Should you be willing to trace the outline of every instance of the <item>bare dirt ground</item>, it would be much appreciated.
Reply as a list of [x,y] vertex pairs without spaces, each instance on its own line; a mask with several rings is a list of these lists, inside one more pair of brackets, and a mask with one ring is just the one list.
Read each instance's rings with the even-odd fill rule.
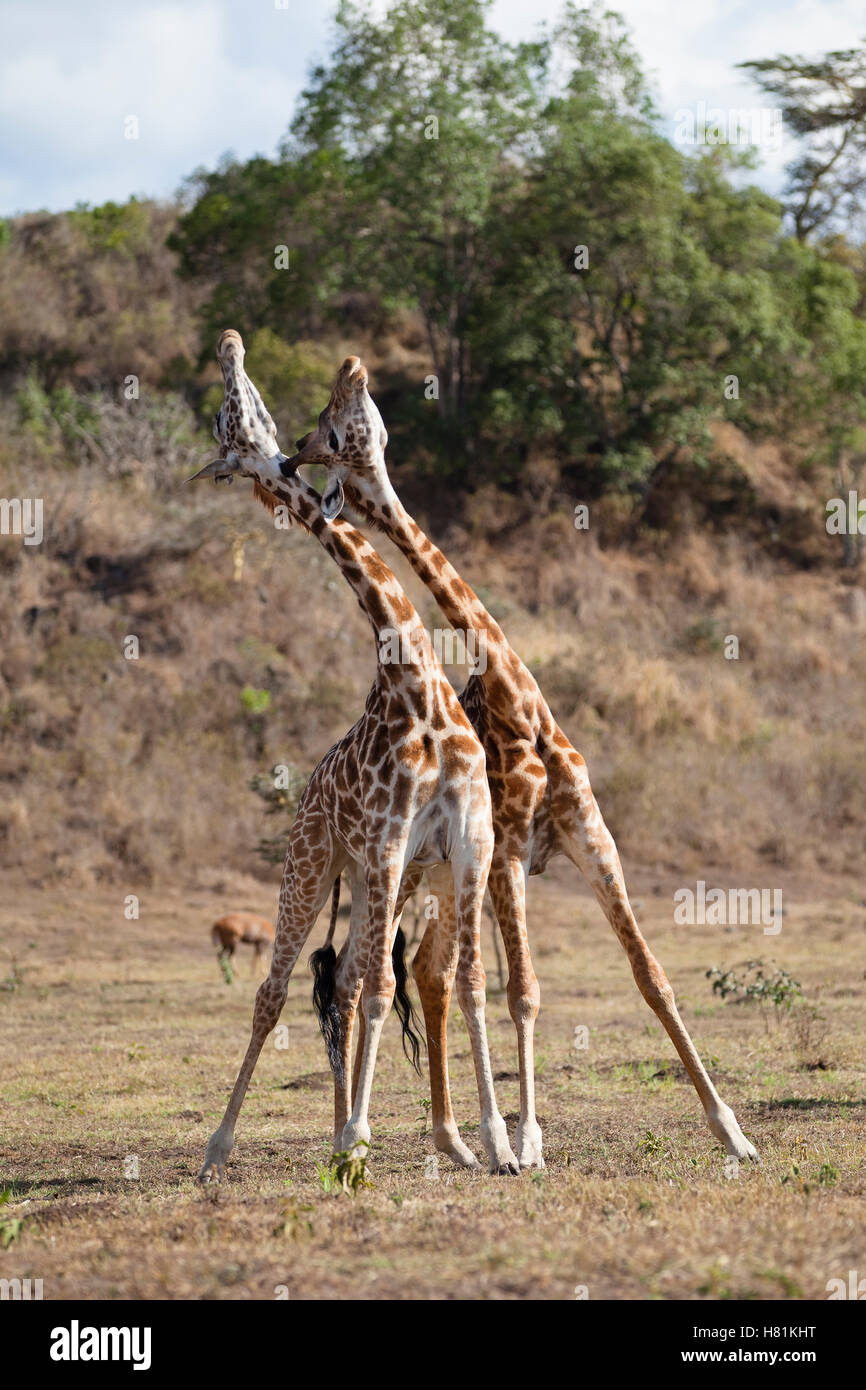
[[[509,1178],[469,1175],[435,1163],[425,1115],[426,1085],[403,1060],[395,1020],[386,1029],[373,1102],[372,1186],[353,1196],[326,1191],[315,1166],[330,1158],[331,1083],[312,1011],[306,957],[324,934],[321,922],[291,984],[285,1012],[288,1048],[267,1044],[241,1118],[227,1184],[203,1190],[194,1183],[209,1135],[218,1122],[248,1038],[255,985],[247,955],[230,987],[220,974],[208,936],[210,922],[232,907],[274,914],[276,891],[253,880],[202,878],[199,886],[155,889],[142,896],[140,921],[125,921],[120,889],[42,891],[7,881],[0,910],[0,1030],[3,1060],[0,1189],[11,1189],[0,1222],[0,1278],[42,1278],[45,1298],[226,1299],[574,1299],[824,1299],[828,1280],[866,1271],[863,1059],[866,907],[861,890],[829,881],[785,882],[785,924],[779,937],[763,936],[759,927],[674,926],[671,881],[654,874],[629,875],[637,916],[672,980],[687,1026],[764,1163],[726,1177],[724,1153],[704,1125],[699,1103],[666,1037],[640,997],[603,916],[567,864],[530,885],[531,941],[543,997],[537,1035],[538,1106],[545,1137],[546,1171]],[[755,957],[776,961],[802,983],[804,1002],[789,1016],[714,996],[705,970]],[[490,1036],[500,1106],[513,1130],[518,1104],[515,1039],[486,927]],[[456,1012],[450,1023],[455,1110],[465,1138],[479,1152],[477,1100],[466,1033]],[[589,1028],[586,1048],[575,1048],[575,1028]]]

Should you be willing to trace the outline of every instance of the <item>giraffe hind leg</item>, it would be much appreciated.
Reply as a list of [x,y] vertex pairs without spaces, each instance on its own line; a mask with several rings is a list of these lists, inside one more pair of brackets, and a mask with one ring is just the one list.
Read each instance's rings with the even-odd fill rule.
[[507,995],[509,1010],[517,1032],[520,1085],[520,1112],[515,1145],[521,1169],[543,1169],[542,1134],[536,1118],[534,1063],[534,1031],[540,1003],[540,991],[531,958],[526,928],[525,875],[520,858],[495,853],[488,884],[508,963]]
[[333,1151],[341,1150],[343,1130],[348,1123],[352,1105],[352,1098],[356,1091],[363,1041],[363,1014],[360,1021],[361,1036],[356,1053],[355,1076],[351,1076],[352,1041],[356,1016],[363,983],[364,941],[367,924],[367,901],[363,870],[358,863],[349,863],[347,873],[351,887],[351,903],[349,931],[338,955],[335,967],[335,1002],[339,1016],[339,1064],[335,1071],[334,1088],[334,1124]]
[[[366,887],[360,866],[355,865],[349,870],[352,898],[349,933],[338,958],[335,971],[335,1000],[340,1019],[340,1069],[343,1081],[335,1071],[334,1149],[341,1148],[343,1130],[348,1123],[353,1098],[358,1089],[366,1028],[364,1015],[361,1011],[352,1078],[349,1084],[352,1035],[363,983],[360,944],[366,928]],[[421,876],[421,870],[409,868],[404,875],[396,902],[392,935],[396,937],[406,900],[414,893]],[[405,1004],[399,1009],[402,1024],[405,1016],[408,1022],[411,1016],[411,1007],[404,993]]]
[[639,990],[667,1032],[701,1100],[710,1130],[725,1146],[728,1156],[740,1160],[759,1161],[757,1151],[744,1135],[733,1111],[720,1097],[703,1064],[677,1009],[673,991],[661,966],[652,953],[638,926],[629,902],[618,852],[584,775],[580,810],[562,830],[563,848],[587,879],[627,955]]
[[378,1050],[385,1021],[393,1003],[396,982],[391,953],[391,937],[395,926],[396,910],[403,873],[405,844],[398,848],[391,845],[388,857],[380,857],[368,846],[370,854],[365,872],[366,904],[365,960],[361,969],[363,985],[361,998],[365,1027],[357,1085],[354,1089],[351,1114],[342,1134],[341,1148],[356,1153],[360,1145],[369,1146],[371,1135],[368,1114]]
[[458,955],[456,981],[458,1000],[470,1037],[481,1111],[480,1133],[488,1156],[489,1172],[502,1174],[519,1172],[519,1163],[510,1146],[505,1123],[496,1103],[486,1027],[486,979],[480,951],[481,912],[493,845],[492,835],[485,855],[477,844],[470,856],[452,861],[457,922]]
[[450,868],[447,864],[428,870],[428,881],[436,900],[437,916],[429,921],[413,961],[413,971],[424,1015],[430,1078],[432,1135],[434,1146],[459,1166],[474,1169],[481,1168],[476,1156],[460,1137],[452,1107],[447,1060],[447,1018],[457,964],[458,952],[454,884]]

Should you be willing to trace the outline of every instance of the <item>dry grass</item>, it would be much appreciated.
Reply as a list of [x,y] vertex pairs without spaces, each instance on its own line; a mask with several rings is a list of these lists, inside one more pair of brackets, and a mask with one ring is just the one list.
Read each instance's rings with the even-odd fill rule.
[[[273,1299],[280,1285],[296,1298],[572,1298],[578,1284],[594,1299],[825,1298],[827,1280],[866,1268],[863,1208],[864,905],[862,895],[832,884],[787,880],[783,934],[767,939],[753,928],[673,927],[671,879],[639,876],[632,887],[639,918],[672,979],[688,1026],[764,1163],[727,1180],[722,1152],[701,1121],[698,1102],[661,1030],[636,993],[624,960],[596,906],[567,865],[530,884],[531,931],[544,1000],[537,1040],[539,1111],[545,1134],[547,1170],[511,1180],[455,1173],[443,1159],[436,1181],[428,1178],[431,1141],[421,1133],[425,1086],[404,1063],[394,1025],[387,1028],[374,1096],[373,1188],[352,1197],[324,1193],[314,1166],[329,1157],[330,1084],[309,1001],[309,976],[300,967],[289,988],[287,1052],[266,1046],[242,1116],[228,1184],[202,1192],[193,1183],[208,1135],[217,1123],[248,1036],[254,987],[247,959],[233,988],[224,985],[207,938],[208,924],[229,905],[273,911],[273,890],[219,871],[143,895],[140,922],[125,922],[118,891],[41,891],[14,883],[0,910],[3,1133],[0,1184],[14,1187],[3,1217],[25,1220],[19,1236],[0,1256],[0,1277],[43,1278],[45,1297]],[[825,1021],[808,1028],[764,1020],[758,1006],[721,1003],[711,992],[704,970],[755,955],[773,956],[799,980]],[[513,1128],[518,1100],[514,1035],[503,996],[490,993],[490,1032],[500,1105]],[[459,1016],[450,1025],[455,1106],[465,1137],[478,1149],[477,1108],[468,1043]],[[588,1050],[572,1047],[577,1024],[590,1028]],[[124,1177],[124,1158],[140,1161],[139,1180]]]

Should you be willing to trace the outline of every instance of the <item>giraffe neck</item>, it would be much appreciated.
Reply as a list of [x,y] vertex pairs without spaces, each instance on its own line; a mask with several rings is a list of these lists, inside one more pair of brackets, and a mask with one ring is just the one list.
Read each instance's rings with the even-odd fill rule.
[[405,556],[453,628],[476,632],[484,643],[485,668],[483,677],[491,687],[497,674],[505,674],[513,679],[520,675],[538,691],[534,679],[517,656],[499,625],[476,594],[439,549],[430,540],[406,510],[392,487],[382,498],[369,498],[351,486],[348,490],[349,499],[376,525],[385,531]]
[[281,481],[267,491],[259,485],[258,496],[271,510],[277,501],[284,503],[292,515],[310,531],[335,562],[355,594],[360,607],[372,625],[377,640],[377,656],[380,666],[399,669],[400,675],[427,674],[435,659],[430,641],[419,616],[393,573],[366,539],[355,527],[340,519],[329,523],[322,517],[319,494],[296,475]]

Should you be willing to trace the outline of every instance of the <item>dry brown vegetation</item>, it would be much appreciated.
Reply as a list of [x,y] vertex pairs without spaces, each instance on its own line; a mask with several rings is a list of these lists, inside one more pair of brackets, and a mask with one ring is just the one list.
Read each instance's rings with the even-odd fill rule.
[[[307,773],[359,714],[374,669],[372,639],[347,587],[315,542],[295,531],[275,531],[242,484],[230,491],[182,485],[209,447],[179,401],[155,411],[143,400],[122,407],[136,413],[106,464],[69,464],[46,442],[37,476],[45,507],[45,541],[29,548],[16,536],[0,537],[0,780],[0,862],[46,881],[121,884],[130,892],[205,862],[253,871],[252,849],[263,830],[260,803],[247,786],[251,775],[284,761]],[[419,514],[488,603],[541,683],[565,730],[587,758],[595,789],[626,859],[690,875],[715,868],[766,878],[781,868],[821,869],[844,877],[856,871],[864,820],[863,692],[866,687],[866,604],[857,571],[843,570],[825,532],[826,563],[807,570],[770,556],[735,527],[718,534],[688,527],[665,539],[644,531],[627,550],[598,542],[614,528],[604,501],[592,510],[589,532],[577,531],[561,503],[534,513],[515,499],[483,490],[467,499],[459,521],[442,517],[443,500],[433,486],[416,503]],[[32,438],[13,430],[4,455],[6,495],[33,496]],[[393,548],[378,540],[431,627],[442,621]],[[244,688],[269,692],[271,706],[259,716],[241,702]],[[123,656],[128,634],[140,640],[139,660]],[[739,640],[739,660],[725,659],[727,636]],[[815,510],[815,545],[824,527]]]

